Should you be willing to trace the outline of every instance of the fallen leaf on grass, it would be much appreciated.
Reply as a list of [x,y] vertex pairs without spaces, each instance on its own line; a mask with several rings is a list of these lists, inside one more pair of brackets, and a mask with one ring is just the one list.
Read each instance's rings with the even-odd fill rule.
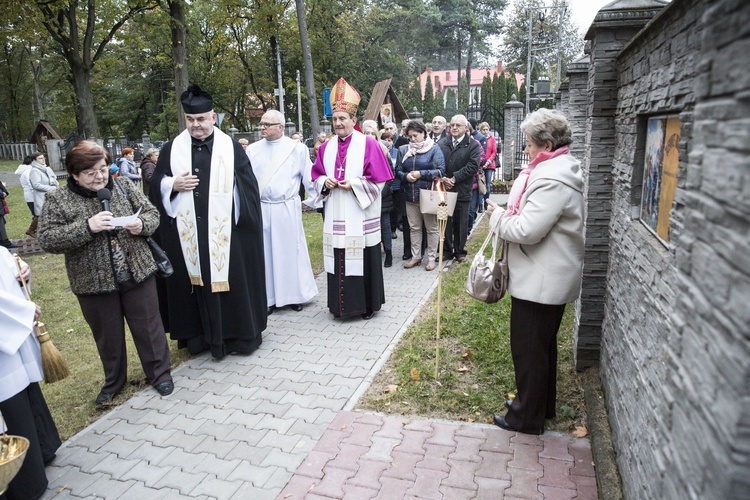
[[421,374],[420,370],[416,369],[417,368],[412,368],[410,371],[412,381],[415,382],[419,382],[420,380],[420,374]]
[[67,328],[66,333],[72,333],[75,331],[72,329],[68,329]]
[[398,385],[392,384],[386,387],[386,392],[390,393],[391,392],[395,392],[399,389]]
[[469,368],[464,365],[461,365],[457,370],[457,371],[462,373],[464,372],[468,372],[469,370]]
[[467,359],[471,357],[472,356],[472,352],[470,348],[467,348],[465,352],[462,356],[463,359]]
[[572,432],[573,436],[578,438],[582,438],[588,435],[588,431],[586,427],[584,426],[575,426],[575,431]]

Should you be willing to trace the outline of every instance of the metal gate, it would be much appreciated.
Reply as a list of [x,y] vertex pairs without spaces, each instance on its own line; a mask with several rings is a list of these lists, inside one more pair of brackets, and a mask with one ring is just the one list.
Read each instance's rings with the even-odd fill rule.
[[516,135],[513,154],[513,170],[512,177],[515,179],[520,171],[528,166],[529,158],[525,152],[526,142],[526,138],[520,127],[525,117],[518,117],[515,125]]

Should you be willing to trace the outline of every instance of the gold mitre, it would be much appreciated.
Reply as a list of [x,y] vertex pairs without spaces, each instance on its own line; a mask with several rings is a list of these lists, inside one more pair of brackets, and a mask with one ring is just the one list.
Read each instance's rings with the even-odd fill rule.
[[360,96],[356,89],[350,85],[342,78],[340,78],[333,87],[330,96],[330,100],[332,112],[342,111],[354,115],[356,114],[360,100]]

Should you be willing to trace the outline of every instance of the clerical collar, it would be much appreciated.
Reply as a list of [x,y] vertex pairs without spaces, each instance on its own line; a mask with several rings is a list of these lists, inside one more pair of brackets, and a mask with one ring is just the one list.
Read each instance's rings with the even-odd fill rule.
[[352,131],[352,133],[347,136],[348,137],[342,138],[339,137],[339,142],[341,143],[345,143],[352,137],[353,133]]
[[211,135],[204,139],[203,140],[197,139],[191,136],[191,141],[193,148],[198,148],[204,146],[206,146],[210,151],[212,147],[214,138],[214,134],[212,131]]

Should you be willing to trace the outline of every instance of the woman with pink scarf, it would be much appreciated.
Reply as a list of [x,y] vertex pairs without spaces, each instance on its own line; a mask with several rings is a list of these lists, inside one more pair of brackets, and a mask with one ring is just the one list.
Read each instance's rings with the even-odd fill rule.
[[570,155],[568,146],[572,141],[570,125],[564,115],[557,111],[542,109],[528,115],[520,127],[526,138],[526,149],[530,162],[517,178],[510,193],[507,212],[489,200],[487,213],[491,215],[490,226],[508,243],[509,291],[511,298],[510,340],[515,372],[517,394],[514,400],[506,402],[507,414],[494,416],[494,423],[503,429],[532,434],[543,434],[544,420],[554,418],[556,403],[557,335],[566,304],[575,301],[580,293],[584,251],[583,224],[584,207],[583,196],[583,177],[580,162]]
[[[427,257],[426,271],[432,271],[436,268],[437,248],[439,236],[436,215],[422,214],[419,205],[419,189],[430,189],[433,181],[443,176],[445,172],[445,160],[441,150],[432,139],[428,137],[426,129],[422,123],[413,120],[408,123],[405,132],[409,139],[409,144],[401,146],[398,151],[396,166],[396,174],[401,181],[401,188],[404,197],[411,238],[411,250],[412,258],[402,266],[407,269],[422,265],[422,226],[424,222],[427,235],[426,257]],[[409,252],[405,248],[405,254]]]

